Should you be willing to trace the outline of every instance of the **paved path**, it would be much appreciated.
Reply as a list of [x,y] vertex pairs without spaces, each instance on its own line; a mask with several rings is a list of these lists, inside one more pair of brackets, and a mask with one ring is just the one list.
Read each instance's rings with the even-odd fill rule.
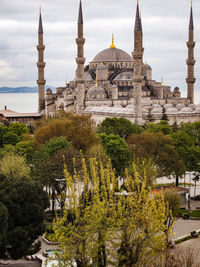
[[185,235],[189,235],[191,231],[198,230],[200,229],[200,221],[198,220],[188,220],[178,219],[175,224],[173,234],[172,239],[176,239],[180,237]]

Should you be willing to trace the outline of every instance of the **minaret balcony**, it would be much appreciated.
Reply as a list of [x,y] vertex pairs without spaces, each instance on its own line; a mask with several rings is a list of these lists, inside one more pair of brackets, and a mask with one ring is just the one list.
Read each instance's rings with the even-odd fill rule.
[[195,78],[186,78],[186,81],[188,84],[192,83],[190,84],[194,84],[196,80]]
[[187,65],[191,65],[194,66],[196,61],[197,60],[191,59],[187,59],[186,61]]
[[37,50],[40,51],[44,51],[45,49],[45,45],[37,45]]
[[79,64],[84,64],[85,62],[85,58],[81,57],[77,57],[76,59],[76,63]]
[[40,68],[44,68],[46,64],[45,62],[37,62],[37,67]]
[[40,85],[45,85],[46,84],[46,80],[37,80],[37,84]]
[[194,42],[187,42],[187,46],[189,49],[193,49],[194,48],[196,43]]
[[76,41],[77,45],[84,45],[85,43],[85,38],[76,38]]

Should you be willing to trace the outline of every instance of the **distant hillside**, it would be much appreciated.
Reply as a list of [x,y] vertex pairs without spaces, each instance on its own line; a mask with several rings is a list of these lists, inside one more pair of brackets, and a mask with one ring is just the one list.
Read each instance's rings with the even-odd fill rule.
[[[35,87],[18,87],[14,88],[8,87],[0,87],[0,93],[36,93],[38,92],[38,88],[37,86]],[[45,87],[45,91],[48,87],[49,88],[54,92],[55,92],[55,88],[51,86],[47,85]]]

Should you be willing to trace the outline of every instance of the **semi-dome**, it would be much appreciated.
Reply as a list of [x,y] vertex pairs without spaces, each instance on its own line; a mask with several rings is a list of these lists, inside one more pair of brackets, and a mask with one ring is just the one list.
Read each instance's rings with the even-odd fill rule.
[[174,106],[171,104],[165,104],[164,107],[165,109],[172,108]]
[[174,107],[170,108],[168,108],[166,112],[167,114],[172,113],[178,113],[178,109]]
[[101,86],[97,85],[94,85],[96,86],[91,86],[93,87],[89,88],[86,95],[87,99],[96,98],[106,98],[107,96],[106,92],[105,91]]
[[181,103],[178,103],[176,106],[177,109],[180,110],[185,107],[185,105]]
[[123,61],[121,62],[133,61],[132,57],[126,52],[120,49],[116,48],[109,48],[107,49],[106,49],[97,54],[93,60],[93,62],[106,62]]
[[114,80],[131,80],[133,77],[133,72],[127,72],[129,71],[125,72],[127,71],[123,72],[117,75]]
[[162,113],[162,108],[153,108],[151,112],[152,114],[155,113]]
[[180,112],[183,113],[192,113],[193,111],[194,110],[189,107],[185,107],[183,108],[182,108]]
[[151,66],[146,63],[142,65],[142,70],[152,70]]

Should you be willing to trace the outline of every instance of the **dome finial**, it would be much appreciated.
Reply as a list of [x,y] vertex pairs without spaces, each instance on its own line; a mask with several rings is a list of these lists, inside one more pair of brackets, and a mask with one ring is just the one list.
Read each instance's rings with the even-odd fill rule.
[[110,47],[111,48],[116,48],[115,44],[114,43],[114,34],[112,34],[112,43]]
[[161,84],[163,87],[164,83],[164,79],[162,75],[161,80]]
[[191,1],[191,8],[192,6],[192,0]]
[[96,74],[96,81],[95,86],[98,86],[98,78]]

